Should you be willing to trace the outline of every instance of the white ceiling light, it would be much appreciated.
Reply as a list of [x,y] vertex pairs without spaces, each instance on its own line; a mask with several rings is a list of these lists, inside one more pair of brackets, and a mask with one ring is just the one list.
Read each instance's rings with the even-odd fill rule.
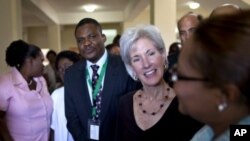
[[196,9],[200,7],[200,4],[198,2],[192,1],[190,1],[186,4],[188,5],[190,9]]
[[97,9],[97,5],[91,4],[87,4],[89,5],[84,5],[83,8],[86,12],[93,12]]

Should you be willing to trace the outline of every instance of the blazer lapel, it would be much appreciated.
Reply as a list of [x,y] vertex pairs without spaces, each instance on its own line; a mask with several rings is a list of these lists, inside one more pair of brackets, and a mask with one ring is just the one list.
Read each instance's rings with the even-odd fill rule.
[[[78,70],[80,75],[81,76],[77,77],[77,82],[76,84],[79,90],[78,94],[77,95],[79,101],[82,101],[79,103],[79,107],[82,111],[83,110],[87,111],[88,114],[87,115],[88,119],[91,115],[91,111],[92,105],[90,99],[87,83],[86,78],[86,61],[84,61],[79,65]],[[83,101],[85,102],[82,102]],[[80,106],[81,105],[83,106]],[[84,108],[85,107],[87,108]]]
[[105,76],[104,83],[104,88],[102,94],[102,100],[101,111],[102,109],[101,113],[100,118],[103,119],[107,113],[109,106],[110,102],[112,99],[113,95],[113,91],[114,87],[113,83],[109,83],[111,82],[115,82],[114,78],[115,79],[116,77],[114,76],[118,74],[114,72],[117,72],[117,68],[114,61],[113,60],[112,56],[110,55],[108,55],[108,62]]

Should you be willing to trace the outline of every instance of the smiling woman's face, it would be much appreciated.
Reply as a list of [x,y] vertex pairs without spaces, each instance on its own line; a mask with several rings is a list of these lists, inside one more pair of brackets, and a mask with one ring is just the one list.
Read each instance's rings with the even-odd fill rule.
[[145,85],[150,85],[148,86],[157,85],[163,78],[165,61],[165,55],[164,53],[160,53],[158,49],[155,47],[153,42],[145,38],[141,38],[133,44],[133,46],[130,52],[131,64],[132,67],[135,74],[144,86]]
[[66,58],[61,58],[58,62],[58,73],[60,77],[60,78],[64,83],[64,78],[65,70],[72,65],[73,65],[73,63],[70,59]]

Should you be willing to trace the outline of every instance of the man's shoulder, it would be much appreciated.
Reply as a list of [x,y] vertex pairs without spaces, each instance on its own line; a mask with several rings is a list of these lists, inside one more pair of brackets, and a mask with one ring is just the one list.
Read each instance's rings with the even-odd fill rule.
[[80,61],[79,61],[69,67],[67,70],[72,70],[70,71],[75,70],[76,70],[85,68],[86,64],[86,61],[82,60]]
[[124,64],[122,60],[121,56],[117,55],[112,55],[112,54],[108,56],[108,63],[109,61],[111,65],[120,65],[124,66]]
[[121,56],[119,55],[109,54],[108,57],[109,60],[117,60],[122,61]]
[[72,65],[68,68],[65,70],[65,76],[70,75],[71,76],[75,74],[78,74],[78,72],[84,72],[84,70],[86,67],[85,68],[86,64],[86,60],[85,62],[83,61],[80,61],[76,62],[76,63]]

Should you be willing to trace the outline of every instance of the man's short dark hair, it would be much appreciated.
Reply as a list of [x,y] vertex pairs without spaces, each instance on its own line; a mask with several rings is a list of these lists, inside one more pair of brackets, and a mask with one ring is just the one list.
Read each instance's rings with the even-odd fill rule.
[[47,59],[49,55],[52,54],[52,55],[57,56],[57,53],[53,50],[49,50],[46,55],[46,57]]
[[79,27],[86,24],[93,24],[97,27],[98,27],[101,34],[102,34],[102,28],[100,24],[97,20],[90,18],[85,18],[81,20],[81,22],[80,20],[76,26],[75,31],[75,35],[78,28]]

